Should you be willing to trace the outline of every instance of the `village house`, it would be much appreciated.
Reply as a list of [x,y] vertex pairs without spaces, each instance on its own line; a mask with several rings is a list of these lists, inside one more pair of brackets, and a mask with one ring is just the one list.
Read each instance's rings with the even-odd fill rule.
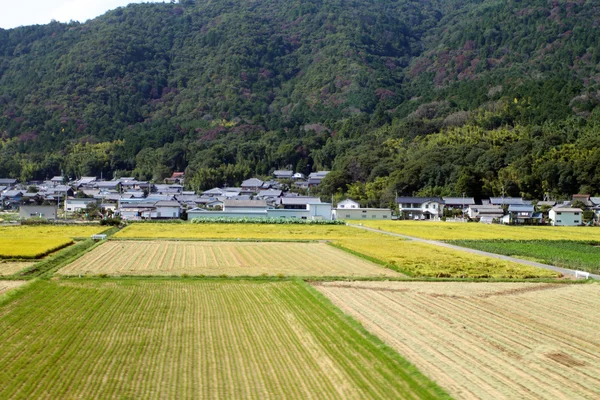
[[465,210],[471,206],[475,205],[475,199],[471,197],[444,197],[442,198],[444,205],[444,209],[454,209]]
[[505,223],[507,219],[509,223],[520,224],[528,224],[541,221],[541,214],[535,212],[535,208],[533,205],[519,204],[513,204],[508,206],[508,214],[504,221]]
[[437,220],[443,215],[444,203],[442,199],[434,197],[398,197],[396,200],[399,206],[400,213],[407,219],[422,220]]
[[8,210],[17,209],[21,203],[23,199],[23,192],[19,190],[6,190],[0,194],[0,209],[4,209]]
[[246,180],[242,182],[241,187],[242,189],[249,190],[253,192],[257,192],[262,189],[263,189],[263,184],[265,183],[261,180],[256,178],[252,178]]
[[289,170],[276,170],[273,172],[273,176],[277,179],[292,179],[294,175],[294,172]]
[[583,210],[579,208],[563,207],[553,207],[549,212],[549,217],[551,221],[551,225],[556,226],[575,226],[583,224]]
[[495,219],[498,221],[504,216],[504,212],[501,206],[487,204],[487,205],[470,205],[467,211],[468,216],[472,219],[479,219],[479,222],[488,224],[493,223]]
[[324,178],[328,175],[330,171],[317,171],[319,172],[314,172],[309,175],[308,180],[308,187],[314,187],[319,185]]
[[94,203],[98,204],[98,200],[93,198],[67,198],[64,202],[64,211],[73,212],[78,212],[86,209],[87,206]]
[[8,188],[9,188],[17,184],[17,179],[7,178],[0,178],[0,186],[4,186]]
[[493,205],[507,206],[514,205],[527,205],[531,204],[531,201],[526,201],[521,198],[511,197],[491,197],[489,203]]

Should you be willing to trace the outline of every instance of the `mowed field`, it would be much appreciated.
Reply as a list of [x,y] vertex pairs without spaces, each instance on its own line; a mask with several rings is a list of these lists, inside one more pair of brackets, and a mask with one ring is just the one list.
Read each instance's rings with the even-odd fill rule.
[[509,279],[554,278],[559,276],[554,272],[509,262],[411,241],[346,226],[332,225],[274,225],[252,224],[137,224],[133,223],[113,236],[122,239],[129,238],[152,239],[241,240],[327,240],[334,244],[388,264],[402,272],[413,276],[459,278],[494,278]]
[[0,227],[0,258],[16,258],[31,259],[40,258],[57,250],[72,244],[74,238],[86,238],[92,235],[106,230],[106,227],[96,226],[57,226],[42,225],[38,226],[20,226]]
[[600,227],[563,227],[541,226],[510,226],[495,224],[448,222],[411,221],[357,221],[368,227],[425,239],[446,241],[451,240],[560,240],[587,241],[600,241]]
[[237,276],[281,275],[292,276],[389,277],[403,277],[400,273],[357,257],[323,243],[271,242],[149,241],[108,241],[59,271],[62,275],[94,274],[125,275],[195,275],[218,276],[222,275]]
[[15,274],[29,267],[35,263],[33,262],[17,262],[2,260],[0,260],[0,276],[7,276]]
[[318,289],[332,300],[334,304],[357,319],[369,330],[381,338],[456,398],[465,399],[600,399],[600,315],[597,311],[600,306],[600,285],[513,283],[328,282],[319,284]]
[[[0,279],[0,295],[4,294],[8,291],[15,288],[19,287],[28,282],[24,281],[1,281]],[[1,317],[1,313],[0,311],[0,315]]]
[[56,281],[36,281],[0,307],[0,398],[137,398],[352,399],[432,399],[447,398],[446,394],[399,356],[342,314],[313,289],[300,282],[276,282],[169,280],[94,280],[79,279]]

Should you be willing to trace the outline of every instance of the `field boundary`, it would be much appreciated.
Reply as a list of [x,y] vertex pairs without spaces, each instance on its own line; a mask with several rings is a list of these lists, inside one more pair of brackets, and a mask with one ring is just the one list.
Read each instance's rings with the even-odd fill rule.
[[[377,229],[363,226],[353,225],[348,225],[355,228],[402,238],[428,244],[483,256],[521,264],[549,270],[565,275],[575,276],[575,271],[568,269],[532,261],[522,259],[473,249],[454,245],[445,242],[419,238]],[[590,277],[594,279],[600,279],[600,275],[596,274],[590,274]]]
[[225,238],[221,239],[217,238],[177,238],[161,237],[155,238],[133,237],[108,237],[107,240],[114,241],[171,241],[194,242],[259,242],[270,243],[268,242],[277,243],[315,243],[322,242],[325,240],[313,239],[315,240],[303,239],[262,239],[240,238],[239,239]]
[[381,260],[350,249],[340,244],[333,242],[327,242],[327,244],[339,250],[343,251],[352,255],[363,259],[379,265],[383,267],[405,275],[408,277],[412,277],[415,275],[410,272],[406,271],[391,263],[387,263]]
[[[418,395],[420,399],[434,398],[437,399],[451,399],[451,396],[440,386],[434,381],[425,375],[414,365],[407,360],[398,352],[384,342],[378,337],[370,332],[359,322],[350,315],[345,313],[323,294],[308,283],[303,281],[297,283],[306,289],[307,294],[329,314],[338,317],[347,324],[349,328],[356,330],[365,340],[369,341],[400,366],[400,370],[405,373],[398,377],[406,382],[413,392]],[[427,391],[417,389],[424,387]]]

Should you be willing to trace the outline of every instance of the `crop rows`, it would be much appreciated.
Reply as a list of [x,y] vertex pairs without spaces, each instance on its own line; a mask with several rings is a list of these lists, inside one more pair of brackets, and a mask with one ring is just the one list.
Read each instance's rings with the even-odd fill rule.
[[239,276],[276,275],[282,274],[288,276],[402,276],[396,272],[351,255],[322,243],[243,242],[141,241],[109,241],[60,270],[61,274],[69,275],[88,274],[171,275],[185,274],[194,275],[220,275]]
[[550,271],[509,262],[411,241],[346,226],[321,226],[317,225],[301,226],[295,225],[223,224],[139,224],[133,223],[114,236],[118,238],[169,239],[224,239],[229,240],[244,239],[267,240],[325,240],[357,253],[362,254],[390,265],[402,272],[416,276],[451,278],[500,278],[504,279],[553,278],[559,275]]
[[493,224],[442,222],[404,221],[360,221],[364,226],[426,239],[447,241],[446,240],[558,240],[593,241],[600,241],[600,230],[594,227],[564,227],[542,226],[512,226]]
[[299,398],[345,398],[354,399],[408,398],[421,399],[445,397],[443,392],[393,352],[388,351],[323,302],[320,296],[299,283],[290,282],[268,283],[247,282],[135,280],[120,281],[79,279],[71,281],[37,281],[0,308],[0,383],[0,398]]
[[600,397],[600,340],[597,333],[600,328],[600,319],[595,311],[600,304],[600,290],[597,284],[588,285],[437,283],[393,283],[362,282],[358,283],[325,283],[319,287],[335,304],[361,321],[366,327],[393,347],[456,398],[502,398],[591,399]]

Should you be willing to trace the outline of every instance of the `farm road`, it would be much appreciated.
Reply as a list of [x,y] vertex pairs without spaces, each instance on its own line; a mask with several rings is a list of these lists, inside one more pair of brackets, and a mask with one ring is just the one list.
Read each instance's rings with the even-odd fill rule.
[[[349,226],[374,232],[402,238],[419,242],[447,248],[479,255],[522,264],[554,271],[567,275],[575,276],[575,271],[550,265],[508,256],[501,255],[463,247],[458,246],[439,241],[424,239],[376,229],[357,225],[347,225]],[[589,277],[595,279],[600,280],[600,275],[590,273]]]

